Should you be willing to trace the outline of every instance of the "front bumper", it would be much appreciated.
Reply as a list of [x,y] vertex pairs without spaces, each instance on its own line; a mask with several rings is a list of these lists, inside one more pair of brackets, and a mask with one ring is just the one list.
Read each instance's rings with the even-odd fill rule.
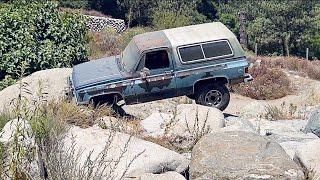
[[70,76],[68,77],[67,78],[67,85],[68,85],[65,89],[65,96],[66,100],[67,100],[71,101],[74,97],[74,90],[71,79],[71,76]]
[[238,78],[232,79],[228,82],[232,85],[242,83],[248,83],[252,81],[254,79],[250,74],[246,73],[247,74],[243,74],[245,75]]
[[247,83],[253,81],[254,78],[251,76],[252,75],[247,73],[246,72],[245,77],[243,81],[245,83]]

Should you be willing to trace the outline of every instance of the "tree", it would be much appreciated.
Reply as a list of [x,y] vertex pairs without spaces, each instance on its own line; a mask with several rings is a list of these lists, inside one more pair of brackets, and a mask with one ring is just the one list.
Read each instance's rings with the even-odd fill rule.
[[155,7],[152,11],[152,24],[155,29],[164,29],[177,27],[189,25],[202,23],[207,21],[206,17],[198,12],[197,9],[197,4],[201,1],[197,0],[191,0],[193,1],[185,0],[158,0]]
[[148,24],[148,22],[150,18],[148,17],[151,9],[153,7],[154,3],[152,0],[117,0],[118,4],[123,12],[125,12],[125,16],[127,20],[128,28],[135,24],[139,25],[139,26]]
[[[301,0],[287,1],[278,1],[274,0],[266,1],[246,1],[234,0],[230,2],[223,2],[217,3],[219,20],[225,23],[238,35],[238,27],[239,19],[235,18],[238,13],[242,11],[246,13],[247,17],[247,31],[250,45],[257,43],[259,44],[259,51],[267,54],[276,52],[285,55],[290,55],[291,52],[296,55],[300,53],[299,44],[301,44],[302,38],[306,32],[315,32],[314,20],[315,16],[312,12],[318,3],[315,1],[305,1]],[[231,25],[227,23],[232,21]]]

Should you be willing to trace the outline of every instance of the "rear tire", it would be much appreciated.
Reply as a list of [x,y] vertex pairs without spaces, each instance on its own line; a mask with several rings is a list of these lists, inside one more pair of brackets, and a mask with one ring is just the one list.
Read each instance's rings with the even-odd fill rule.
[[230,101],[230,95],[229,91],[225,85],[224,84],[216,83],[214,84],[210,84],[200,87],[197,94],[196,99],[195,99],[197,104],[200,104],[205,106],[214,107],[221,110],[222,111],[226,109]]

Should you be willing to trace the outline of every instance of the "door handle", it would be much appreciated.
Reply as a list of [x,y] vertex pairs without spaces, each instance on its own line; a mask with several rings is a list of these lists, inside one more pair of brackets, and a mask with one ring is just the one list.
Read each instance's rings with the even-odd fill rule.
[[173,75],[174,73],[174,71],[172,70],[168,71],[165,71],[165,74],[168,75]]

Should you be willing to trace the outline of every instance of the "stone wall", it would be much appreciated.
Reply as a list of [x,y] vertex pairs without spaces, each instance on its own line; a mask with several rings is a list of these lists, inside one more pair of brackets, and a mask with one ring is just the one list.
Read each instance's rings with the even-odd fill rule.
[[87,25],[91,31],[101,31],[109,27],[114,28],[118,33],[122,33],[126,28],[124,20],[120,19],[117,19],[105,17],[90,16],[86,16],[90,18],[89,19],[87,23]]

